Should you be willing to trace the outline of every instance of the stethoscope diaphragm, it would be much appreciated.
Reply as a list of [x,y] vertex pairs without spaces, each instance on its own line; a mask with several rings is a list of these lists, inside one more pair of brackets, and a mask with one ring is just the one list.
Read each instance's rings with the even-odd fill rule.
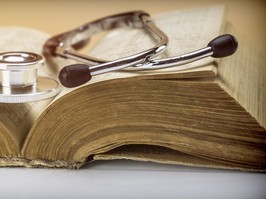
[[4,53],[0,53],[0,103],[19,103],[36,101],[43,100],[53,97],[59,93],[60,89],[59,83],[55,80],[49,77],[41,77],[37,75],[38,70],[45,64],[44,56],[30,52],[6,52]]

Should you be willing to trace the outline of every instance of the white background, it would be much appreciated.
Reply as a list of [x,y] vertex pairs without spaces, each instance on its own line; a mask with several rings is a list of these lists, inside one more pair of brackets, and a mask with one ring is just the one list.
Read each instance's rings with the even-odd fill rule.
[[53,169],[27,168],[0,168],[0,199],[17,198],[43,198],[47,199],[58,198],[62,199],[67,198],[101,198],[116,199],[121,198],[125,199],[130,198],[144,198],[155,199],[159,198],[168,199],[184,198],[225,199],[266,199],[266,174],[212,169],[197,168],[149,163],[121,160],[117,161],[98,161],[87,165],[79,170]]

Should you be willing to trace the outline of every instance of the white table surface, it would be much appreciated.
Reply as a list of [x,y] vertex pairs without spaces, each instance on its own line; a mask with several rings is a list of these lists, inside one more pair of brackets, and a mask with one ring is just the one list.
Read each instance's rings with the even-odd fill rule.
[[266,174],[231,171],[212,169],[197,168],[149,163],[120,160],[118,161],[100,161],[89,164],[79,170],[27,168],[0,168],[0,199],[17,198],[43,198],[47,199],[58,198],[62,199],[67,198],[99,198],[116,199],[121,198],[125,199],[130,198],[145,198],[154,199],[161,198],[165,199],[188,198],[204,198],[219,199],[223,198],[228,199],[266,199]]

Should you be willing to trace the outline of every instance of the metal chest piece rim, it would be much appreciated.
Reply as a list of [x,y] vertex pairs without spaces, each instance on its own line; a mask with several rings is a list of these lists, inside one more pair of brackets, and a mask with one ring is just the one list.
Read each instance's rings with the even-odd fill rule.
[[59,83],[55,80],[49,77],[41,77],[37,75],[39,69],[45,65],[45,61],[44,57],[36,53],[19,51],[12,52],[8,52],[0,53],[0,103],[23,103],[44,100],[55,96],[59,93],[60,89]]

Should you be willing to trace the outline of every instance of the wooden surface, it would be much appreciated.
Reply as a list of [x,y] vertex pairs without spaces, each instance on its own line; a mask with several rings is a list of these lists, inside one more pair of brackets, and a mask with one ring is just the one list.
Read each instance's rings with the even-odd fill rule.
[[0,20],[0,25],[8,26],[12,25],[30,27],[45,31],[51,34],[57,34],[78,26],[88,21],[104,16],[120,12],[135,10],[144,10],[152,14],[185,8],[189,8],[212,5],[223,4],[227,6],[226,19],[232,23],[237,31],[242,32],[248,37],[252,38],[256,42],[260,43],[265,42],[266,28],[265,22],[266,16],[266,1],[248,0],[182,0],[100,0],[0,0],[1,15]]

